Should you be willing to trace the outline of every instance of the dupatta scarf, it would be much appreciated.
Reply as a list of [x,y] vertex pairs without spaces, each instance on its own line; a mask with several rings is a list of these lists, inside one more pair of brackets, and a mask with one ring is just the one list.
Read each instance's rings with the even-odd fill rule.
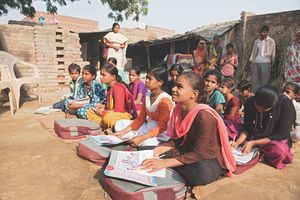
[[219,136],[221,144],[221,154],[223,158],[224,162],[224,164],[229,171],[227,176],[232,176],[234,171],[235,171],[236,165],[234,158],[232,154],[228,139],[228,135],[227,130],[222,118],[220,116],[216,111],[209,106],[204,104],[198,104],[186,115],[184,119],[182,119],[182,108],[180,104],[177,104],[174,109],[172,115],[170,119],[169,124],[167,131],[167,136],[171,137],[173,139],[177,139],[183,137],[184,137],[184,139],[182,145],[185,141],[186,136],[187,138],[187,132],[189,131],[192,124],[196,116],[199,112],[203,110],[210,113],[217,120],[217,124]]

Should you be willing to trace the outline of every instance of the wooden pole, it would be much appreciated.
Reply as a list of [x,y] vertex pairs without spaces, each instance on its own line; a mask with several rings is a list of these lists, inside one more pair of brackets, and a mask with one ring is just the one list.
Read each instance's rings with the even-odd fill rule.
[[170,44],[170,54],[174,54],[175,52],[175,43],[172,41]]
[[148,68],[149,70],[151,66],[150,59],[150,55],[149,46],[147,45],[144,46],[146,47],[147,59]]

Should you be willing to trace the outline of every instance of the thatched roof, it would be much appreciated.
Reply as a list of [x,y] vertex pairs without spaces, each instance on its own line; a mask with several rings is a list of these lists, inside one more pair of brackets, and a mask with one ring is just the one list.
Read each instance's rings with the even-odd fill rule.
[[221,36],[232,29],[236,25],[239,23],[239,20],[235,20],[233,21],[229,21],[221,23],[215,24],[211,24],[206,26],[202,26],[195,29],[191,31],[186,32],[185,34],[193,34],[197,35],[201,37],[207,41],[210,42],[213,40],[213,36],[216,35]]
[[175,36],[159,39],[147,41],[141,41],[134,43],[130,44],[130,46],[141,45],[146,45],[150,46],[159,44],[168,43],[172,41],[185,40],[183,39],[192,38],[202,39],[208,42],[212,41],[214,35],[222,36],[233,28],[239,23],[239,20],[233,20],[235,21],[231,21],[215,24],[211,24],[206,26],[202,26],[190,31],[185,32],[184,34],[176,34]]

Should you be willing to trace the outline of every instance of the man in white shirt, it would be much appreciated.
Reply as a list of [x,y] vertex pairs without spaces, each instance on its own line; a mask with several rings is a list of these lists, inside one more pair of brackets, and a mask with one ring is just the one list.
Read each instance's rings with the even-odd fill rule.
[[269,34],[269,30],[268,26],[263,26],[260,31],[260,36],[254,43],[250,59],[250,63],[252,66],[252,75],[253,91],[255,91],[260,87],[269,83],[269,79],[270,77],[272,64],[274,63],[275,55],[275,41],[267,34]]

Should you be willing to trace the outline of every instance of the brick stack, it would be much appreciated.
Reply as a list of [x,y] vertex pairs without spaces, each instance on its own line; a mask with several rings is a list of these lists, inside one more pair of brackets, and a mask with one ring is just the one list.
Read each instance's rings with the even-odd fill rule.
[[41,79],[42,78],[43,82],[41,85],[41,91],[44,92],[55,91],[58,85],[56,79],[57,73],[56,64],[57,66],[56,58],[55,37],[55,33],[56,27],[52,26],[47,27],[41,26],[35,26],[34,28],[35,46],[36,62]]
[[41,84],[42,90],[44,92],[52,92],[57,90],[59,85],[60,86],[68,85],[70,79],[67,68],[72,62],[76,63],[83,67],[84,63],[82,61],[78,34],[67,31],[56,26],[35,26],[34,32],[35,32],[36,59],[36,63],[39,69],[41,76],[45,82]]
[[[37,65],[39,74],[43,81],[40,85],[41,87],[41,92],[55,92],[62,86],[68,85],[70,79],[67,68],[72,62],[79,64],[82,68],[87,62],[82,61],[80,48],[79,37],[78,33],[72,33],[68,30],[63,29],[55,25],[46,25],[42,26],[38,25],[34,26],[8,25],[0,25],[0,49],[9,52],[21,60]],[[31,76],[33,70],[25,69],[20,69],[17,75],[24,76]],[[31,87],[26,87],[25,90],[31,90]]]

